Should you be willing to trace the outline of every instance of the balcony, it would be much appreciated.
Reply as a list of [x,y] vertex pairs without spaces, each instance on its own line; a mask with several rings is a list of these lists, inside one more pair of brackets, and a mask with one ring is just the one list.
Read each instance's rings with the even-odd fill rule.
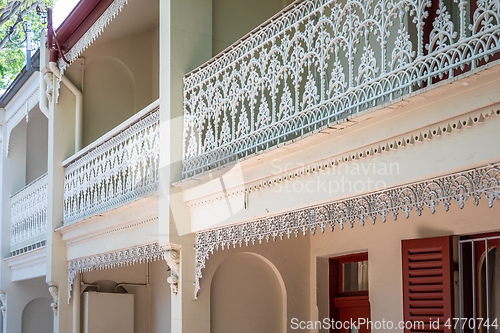
[[159,102],[156,101],[64,162],[65,171],[64,192],[64,225],[68,225],[121,206],[152,194],[158,191],[159,133]]
[[397,0],[353,1],[303,0],[294,3],[217,56],[184,77],[184,107],[183,178],[189,178],[319,131],[331,124],[366,110],[392,101],[425,87],[430,87],[468,71],[473,70],[491,60],[500,47],[500,8],[496,1]]
[[47,232],[47,194],[48,180],[47,173],[40,177],[11,196],[11,230],[10,247],[11,257],[37,248],[45,245]]

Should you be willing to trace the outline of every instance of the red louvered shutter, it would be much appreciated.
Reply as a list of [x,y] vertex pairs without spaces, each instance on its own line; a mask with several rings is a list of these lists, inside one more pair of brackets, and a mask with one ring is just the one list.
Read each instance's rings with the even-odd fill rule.
[[[415,325],[410,329],[405,329],[405,332],[453,332],[450,328],[444,326],[446,320],[453,317],[454,304],[453,297],[452,244],[451,236],[421,239],[402,240],[403,280],[403,296],[404,320],[414,322],[425,322],[425,327]],[[436,324],[431,327],[430,322],[435,323],[439,320],[439,329]]]

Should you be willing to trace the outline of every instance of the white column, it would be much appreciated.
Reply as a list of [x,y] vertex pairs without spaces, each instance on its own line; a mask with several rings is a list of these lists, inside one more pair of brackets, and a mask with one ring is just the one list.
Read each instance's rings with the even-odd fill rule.
[[74,279],[73,290],[73,333],[80,333],[80,323],[81,317],[80,317],[81,295],[80,273],[77,273]]
[[159,228],[160,241],[163,245],[171,243],[181,246],[180,259],[179,292],[171,295],[171,332],[182,333],[204,333],[210,331],[209,310],[208,312],[209,300],[194,300],[194,238],[190,231],[190,217],[178,209],[183,206],[182,197],[170,184],[181,179],[183,115],[183,75],[210,59],[212,51],[212,0],[166,0],[160,2],[160,141],[160,172]]

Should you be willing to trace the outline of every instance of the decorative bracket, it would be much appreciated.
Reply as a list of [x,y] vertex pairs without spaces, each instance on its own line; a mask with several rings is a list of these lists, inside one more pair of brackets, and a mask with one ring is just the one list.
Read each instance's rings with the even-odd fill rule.
[[73,284],[76,274],[86,272],[97,270],[102,270],[129,265],[139,264],[159,260],[164,256],[165,249],[156,242],[133,247],[96,255],[72,260],[69,262],[68,281],[68,305],[71,298]]
[[47,72],[43,77],[44,80],[46,84],[46,89],[45,94],[49,102],[52,102],[53,92],[53,75],[51,72]]
[[58,298],[59,294],[58,287],[54,285],[50,285],[48,289],[50,294],[51,294],[53,301],[50,305],[51,305],[54,315],[55,316],[57,316],[58,304]]
[[164,258],[171,271],[171,276],[167,277],[167,281],[170,285],[172,293],[176,295],[178,292],[178,287],[180,272],[180,247],[176,248],[170,248],[164,252]]
[[0,301],[2,305],[1,304],[0,310],[3,317],[5,317],[6,312],[7,308],[7,298],[6,291],[0,291]]

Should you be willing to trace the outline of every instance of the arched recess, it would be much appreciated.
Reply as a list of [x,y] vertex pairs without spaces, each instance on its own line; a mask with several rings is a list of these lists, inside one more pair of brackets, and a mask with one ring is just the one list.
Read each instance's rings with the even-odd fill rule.
[[130,117],[139,110],[136,110],[136,85],[134,75],[128,66],[124,62],[114,57],[107,56],[103,57],[97,57],[89,60],[85,67],[85,72],[83,94],[84,98],[83,103],[84,112],[83,117],[83,142],[84,146],[89,144],[115,127]]
[[48,333],[53,332],[53,314],[51,306],[51,300],[47,298],[35,298],[26,305],[23,310],[22,317],[22,333]]
[[286,332],[286,289],[281,276],[275,266],[268,259],[253,253],[239,253],[228,258],[218,267],[212,279],[210,297],[210,310],[211,332],[216,333],[231,333],[235,332],[242,333],[267,333]]

